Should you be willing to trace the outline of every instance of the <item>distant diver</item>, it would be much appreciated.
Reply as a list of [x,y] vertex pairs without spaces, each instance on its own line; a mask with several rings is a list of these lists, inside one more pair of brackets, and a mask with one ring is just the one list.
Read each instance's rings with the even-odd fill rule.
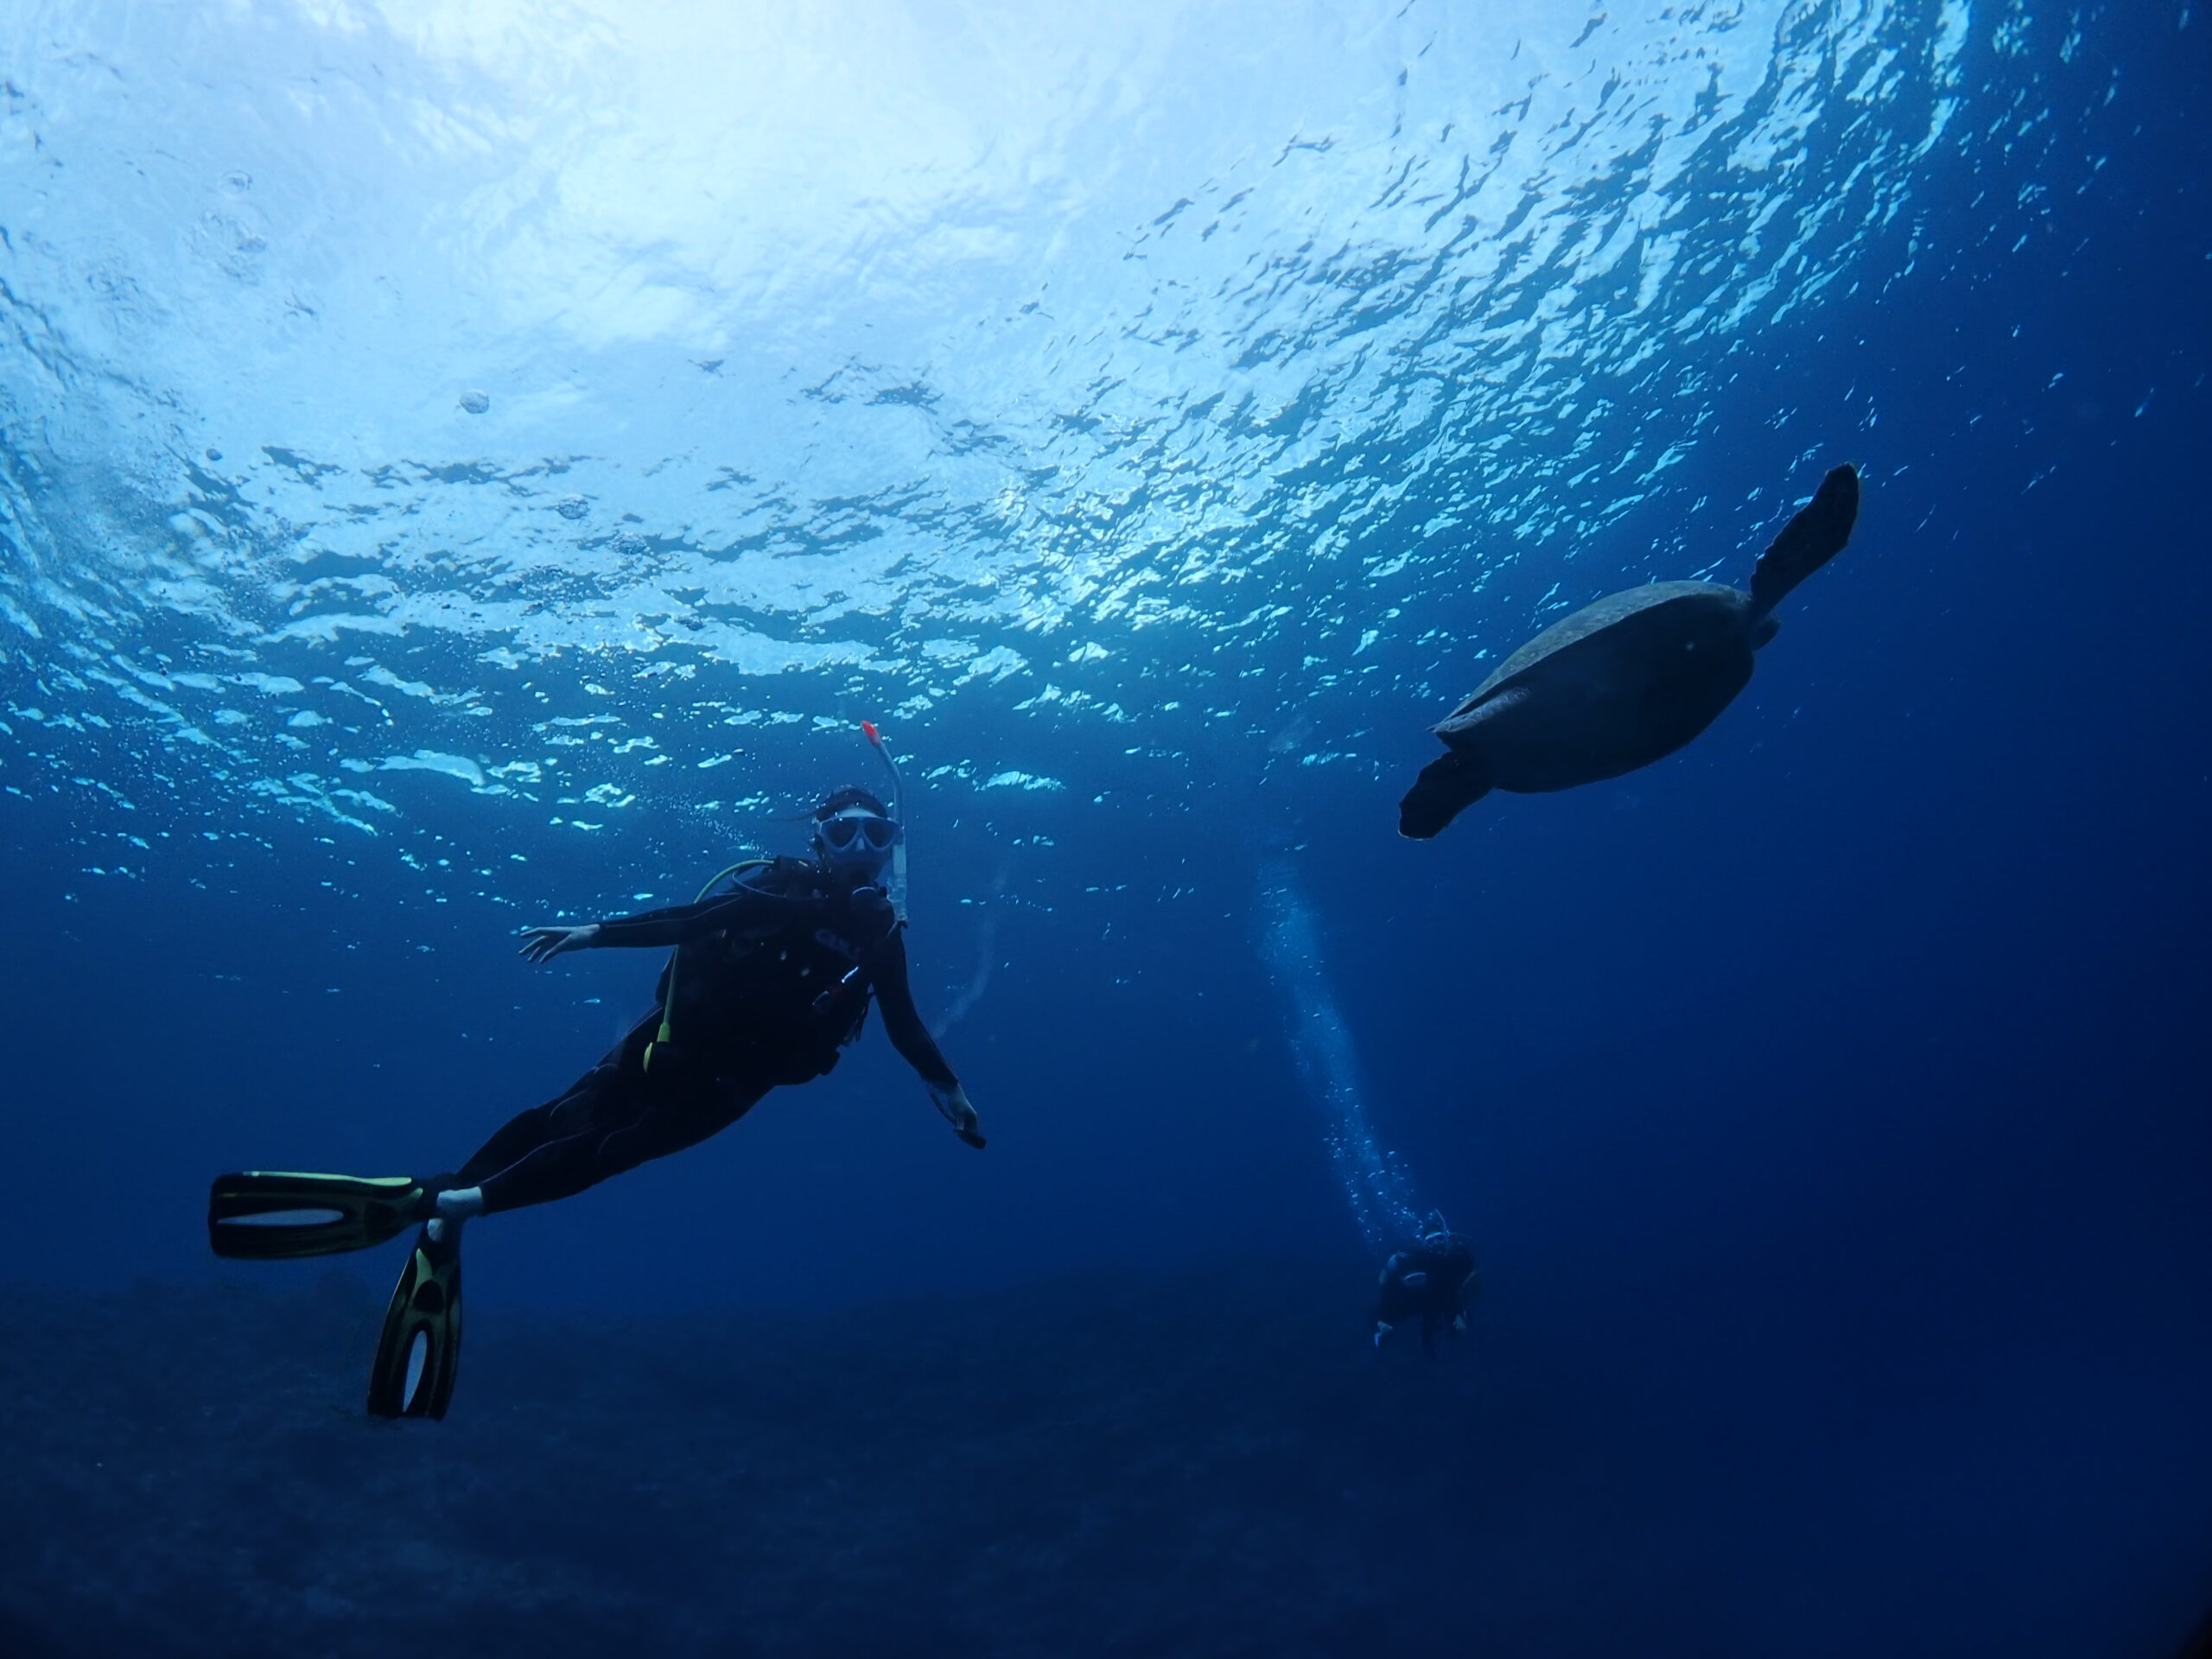
[[1433,729],[1448,751],[1426,768],[1401,803],[1400,834],[1417,840],[1434,837],[1463,810],[1492,790],[1545,793],[1618,776],[1671,754],[1703,732],[1751,678],[1756,652],[1779,628],[1770,612],[1789,592],[1844,548],[1853,528],[1861,494],[1858,471],[1848,464],[1829,471],[1810,503],[1794,516],[1758,561],[1749,592],[1700,580],[1658,582],[1615,594],[1563,619],[1522,646]]
[[443,1416],[451,1396],[460,1344],[460,1228],[467,1218],[569,1197],[645,1161],[691,1147],[734,1123],[772,1089],[826,1075],[861,1031],[872,995],[881,1005],[886,1031],[963,1143],[983,1147],[977,1115],[918,1014],[910,991],[901,911],[904,823],[868,790],[845,786],[829,795],[812,813],[814,858],[755,859],[718,875],[696,903],[586,925],[530,929],[520,954],[537,963],[578,949],[675,946],[660,981],[658,1006],[563,1096],[512,1118],[454,1174],[375,1179],[262,1172],[221,1175],[212,1185],[208,1228],[216,1255],[236,1259],[289,1258],[366,1249],[422,1224],[392,1300],[372,1374],[367,1408],[376,1416]]
[[1413,1244],[1391,1255],[1382,1271],[1374,1312],[1373,1344],[1379,1349],[1397,1327],[1418,1318],[1423,1351],[1433,1358],[1437,1338],[1444,1332],[1465,1333],[1466,1310],[1479,1289],[1471,1249],[1463,1236],[1451,1231],[1440,1213],[1432,1212],[1420,1237]]

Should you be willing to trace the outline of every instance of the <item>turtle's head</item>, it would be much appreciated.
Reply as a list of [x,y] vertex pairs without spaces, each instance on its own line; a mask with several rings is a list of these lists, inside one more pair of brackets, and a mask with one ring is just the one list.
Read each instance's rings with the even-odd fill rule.
[[1759,617],[1752,623],[1750,637],[1750,646],[1754,651],[1760,649],[1772,639],[1778,632],[1780,625],[1778,620],[1770,613]]

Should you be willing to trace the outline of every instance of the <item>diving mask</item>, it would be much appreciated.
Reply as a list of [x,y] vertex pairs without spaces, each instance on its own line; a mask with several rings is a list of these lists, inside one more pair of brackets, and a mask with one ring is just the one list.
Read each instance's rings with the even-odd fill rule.
[[834,854],[849,854],[864,850],[877,854],[887,853],[902,839],[903,829],[895,820],[861,810],[849,810],[821,821],[815,827],[825,848]]

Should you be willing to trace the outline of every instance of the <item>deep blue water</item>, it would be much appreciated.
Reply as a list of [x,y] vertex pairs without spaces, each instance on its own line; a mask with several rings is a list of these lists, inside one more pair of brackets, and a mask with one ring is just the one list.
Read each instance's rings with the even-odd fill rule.
[[[365,1653],[426,1619],[461,1653],[1356,1653],[1417,1642],[1496,1653],[2170,1655],[2212,1602],[2211,745],[2204,454],[2212,435],[2212,20],[2175,1],[2056,9],[1954,4],[1046,9],[853,4],[804,21],[678,9],[15,7],[0,23],[0,808],[14,943],[4,1009],[17,1177],[0,1217],[14,1419],[0,1637],[22,1653]],[[246,1268],[207,1255],[206,1181],[226,1168],[430,1171],[570,1081],[648,1002],[658,957],[608,951],[524,968],[516,929],[677,902],[839,781],[874,782],[858,721],[880,720],[909,771],[916,989],[992,1135],[981,1157],[956,1144],[881,1035],[701,1148],[468,1233],[470,1346],[448,1420],[372,1429],[358,1399],[393,1255]],[[1433,843],[1393,832],[1431,722],[1536,626],[1649,577],[1733,579],[1833,463],[1866,478],[1852,546],[1791,597],[1750,690],[1682,754],[1606,785],[1481,802]],[[1445,1210],[1482,1264],[1471,1332],[1438,1362],[1365,1349],[1366,1296],[1397,1202]]]

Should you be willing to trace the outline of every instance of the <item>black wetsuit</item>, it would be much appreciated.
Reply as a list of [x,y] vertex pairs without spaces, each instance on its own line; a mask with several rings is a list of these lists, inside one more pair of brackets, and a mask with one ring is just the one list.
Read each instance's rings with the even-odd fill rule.
[[1454,1325],[1473,1295],[1478,1285],[1471,1250],[1461,1236],[1448,1233],[1428,1236],[1409,1249],[1393,1254],[1382,1271],[1373,1319],[1385,1331],[1418,1315],[1424,1349],[1433,1354],[1437,1334]]
[[916,1012],[909,986],[902,925],[873,888],[849,896],[811,862],[785,858],[748,873],[731,892],[701,902],[602,922],[592,947],[680,947],[664,972],[659,994],[666,1001],[670,973],[677,975],[671,1043],[659,1044],[645,1065],[664,1014],[657,1006],[601,1062],[556,1099],[515,1116],[442,1185],[481,1187],[487,1213],[568,1197],[640,1163],[694,1145],[734,1122],[775,1085],[804,1082],[831,1071],[843,1048],[860,1034],[873,994],[893,1044],[928,1084],[948,1092],[958,1083]]

